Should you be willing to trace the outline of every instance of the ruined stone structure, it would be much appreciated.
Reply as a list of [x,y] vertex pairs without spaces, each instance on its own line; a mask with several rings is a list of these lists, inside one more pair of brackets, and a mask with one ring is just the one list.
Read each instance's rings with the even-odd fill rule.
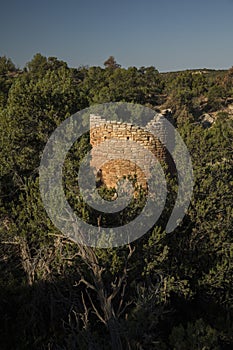
[[[129,123],[104,120],[101,116],[90,115],[90,142],[92,146],[91,156],[92,156],[91,166],[95,168],[98,179],[98,181],[104,184],[108,187],[115,187],[118,181],[125,177],[136,178],[136,183],[146,189],[147,187],[147,178],[145,174],[149,170],[152,165],[151,160],[144,152],[136,147],[135,143],[150,151],[159,161],[163,161],[171,166],[171,157],[164,145],[173,142],[170,134],[168,138],[166,129],[164,126],[164,117],[171,120],[170,113],[166,113],[160,114],[156,113],[155,117],[143,128]],[[140,162],[140,167],[133,161],[128,159],[136,159]],[[162,144],[154,134],[158,135],[158,132],[161,138]]]

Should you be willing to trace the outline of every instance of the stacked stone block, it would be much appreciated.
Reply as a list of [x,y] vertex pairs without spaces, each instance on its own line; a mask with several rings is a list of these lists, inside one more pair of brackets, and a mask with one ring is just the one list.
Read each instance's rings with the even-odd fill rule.
[[[149,151],[160,161],[168,162],[169,158],[168,152],[165,146],[171,138],[166,133],[166,129],[163,124],[164,116],[160,114],[156,114],[153,120],[150,121],[145,128],[129,123],[113,121],[108,121],[100,116],[90,115],[90,142],[92,146],[91,156],[92,156],[91,164],[96,170],[101,169],[102,181],[107,187],[116,187],[118,181],[125,177],[137,178],[137,184],[142,186],[145,190],[147,187],[147,178],[145,173],[149,171],[151,166],[151,157],[147,157],[144,152],[137,148],[134,143],[139,145],[143,148]],[[140,162],[140,167],[131,160],[136,159]],[[156,137],[158,132],[162,142]]]

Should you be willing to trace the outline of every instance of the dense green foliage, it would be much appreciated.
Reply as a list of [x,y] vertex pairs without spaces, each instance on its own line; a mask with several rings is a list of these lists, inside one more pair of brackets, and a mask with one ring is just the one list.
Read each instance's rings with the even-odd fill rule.
[[[233,284],[232,187],[233,183],[232,160],[232,140],[233,67],[227,71],[200,70],[160,74],[154,67],[122,68],[111,56],[104,64],[105,68],[91,67],[69,68],[66,63],[53,57],[47,58],[37,53],[23,71],[17,70],[11,60],[4,57],[0,58],[0,262],[0,349],[140,349],[177,350],[196,349],[233,349]],[[94,249],[78,245],[64,237],[53,225],[45,212],[39,193],[38,168],[42,151],[51,133],[62,121],[75,112],[96,103],[102,103],[111,101],[122,101],[139,103],[155,110],[171,108],[178,128],[190,152],[194,166],[195,184],[192,201],[183,222],[169,235],[164,231],[177,185],[175,179],[168,178],[168,184],[171,194],[163,214],[153,229],[137,241],[126,247],[111,249]],[[64,165],[65,181],[64,185],[67,199],[78,215],[92,224],[126,223],[140,211],[145,199],[145,193],[139,191],[140,195],[130,203],[127,211],[112,218],[101,216],[97,212],[90,210],[79,195],[76,181],[79,162],[90,148],[88,135],[84,135],[71,149]],[[215,122],[206,128],[202,116],[208,112]],[[110,199],[115,190],[100,189],[101,195]]]

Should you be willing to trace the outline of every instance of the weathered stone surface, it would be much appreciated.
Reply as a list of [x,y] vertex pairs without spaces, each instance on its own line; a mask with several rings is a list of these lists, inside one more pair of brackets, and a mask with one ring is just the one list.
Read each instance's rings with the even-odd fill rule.
[[[137,184],[147,189],[147,180],[145,174],[146,170],[150,169],[151,165],[150,157],[145,156],[145,154],[136,147],[133,142],[135,142],[152,153],[158,161],[163,161],[169,163],[171,159],[165,145],[169,145],[170,150],[174,145],[174,139],[170,137],[166,134],[166,129],[164,125],[164,117],[165,113],[157,115],[147,125],[145,129],[139,127],[129,123],[125,123],[110,121],[95,115],[90,115],[90,142],[92,146],[91,154],[92,158],[91,165],[98,171],[101,167],[102,181],[107,187],[116,187],[117,182],[124,177],[133,176],[137,175]],[[129,146],[122,149],[121,141],[126,145],[129,140]],[[131,160],[136,158],[140,163],[140,167]],[[100,151],[99,146],[102,142],[112,140],[104,144]],[[162,142],[154,135],[159,135]]]

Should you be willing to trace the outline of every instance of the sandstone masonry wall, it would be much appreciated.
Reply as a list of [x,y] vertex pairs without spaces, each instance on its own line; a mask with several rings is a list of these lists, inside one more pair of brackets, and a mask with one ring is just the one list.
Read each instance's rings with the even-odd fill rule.
[[[147,177],[145,173],[149,171],[152,164],[151,157],[145,154],[145,149],[150,151],[160,161],[169,162],[169,155],[165,146],[168,141],[168,135],[166,135],[166,130],[163,125],[163,116],[157,113],[153,120],[149,122],[144,129],[129,123],[110,121],[95,115],[90,115],[90,142],[92,146],[91,154],[92,158],[91,164],[96,170],[101,169],[102,182],[108,187],[115,187],[118,181],[124,177],[132,176],[133,178],[136,174],[138,184],[147,189]],[[155,130],[159,133],[163,144],[153,134]],[[140,164],[140,168],[136,163],[132,160],[137,160]],[[142,150],[138,148],[138,145],[142,146]]]

